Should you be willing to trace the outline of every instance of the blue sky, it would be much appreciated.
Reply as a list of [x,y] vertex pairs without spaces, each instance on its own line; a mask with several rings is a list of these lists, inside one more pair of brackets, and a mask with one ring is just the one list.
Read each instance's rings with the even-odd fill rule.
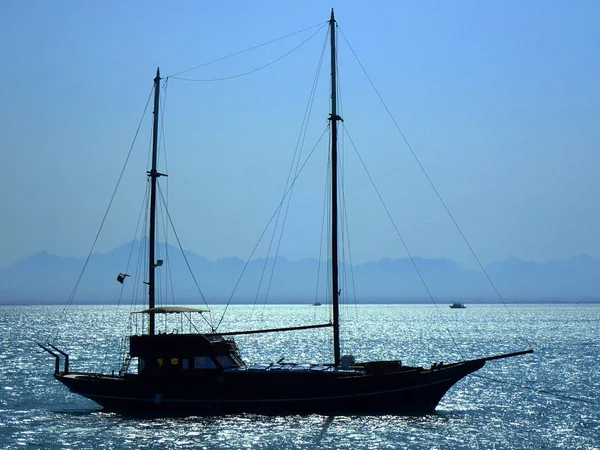
[[[484,263],[516,257],[541,261],[567,258],[583,253],[600,258],[598,174],[600,170],[600,27],[599,1],[459,1],[237,2],[58,2],[6,0],[0,3],[0,41],[3,69],[0,78],[0,149],[4,166],[0,181],[2,214],[0,268],[41,250],[66,256],[85,256],[92,242],[139,122],[157,65],[165,76],[326,21],[333,6],[340,26],[453,215]],[[171,78],[167,88],[164,123],[169,179],[169,207],[184,247],[212,259],[248,255],[282,193],[325,34],[324,30],[282,61],[250,75],[222,82],[187,82]],[[370,171],[414,256],[453,258],[469,266],[473,260],[342,39],[340,45],[340,81],[344,123]],[[406,256],[363,173],[349,164],[357,161],[347,140],[346,192],[352,253],[355,262]],[[327,147],[309,162],[296,188],[280,253],[291,259],[317,256]],[[96,250],[107,251],[132,239],[143,192],[151,120],[147,115],[130,167]],[[254,69],[286,53],[309,36],[317,28],[261,49],[181,75],[201,79],[225,77]],[[327,123],[327,72],[323,70],[306,142],[306,153]]]

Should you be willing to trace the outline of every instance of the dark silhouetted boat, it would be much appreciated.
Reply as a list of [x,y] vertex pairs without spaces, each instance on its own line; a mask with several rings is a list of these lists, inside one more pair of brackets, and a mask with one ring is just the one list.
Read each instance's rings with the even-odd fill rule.
[[463,304],[465,303],[454,303],[449,306],[449,307],[453,309],[463,309],[467,307]]
[[[357,361],[350,355],[340,355],[338,266],[337,157],[337,127],[340,120],[336,104],[336,24],[332,10],[329,25],[331,52],[331,108],[330,112],[331,154],[331,248],[330,263],[332,316],[329,323],[295,327],[216,333],[187,332],[157,332],[156,319],[168,315],[179,315],[188,324],[206,311],[200,308],[155,306],[155,269],[163,263],[155,257],[155,240],[157,180],[162,174],[157,171],[157,142],[159,115],[160,71],[154,79],[154,121],[151,168],[148,172],[150,187],[148,274],[148,306],[137,315],[142,318],[143,330],[129,336],[129,350],[121,371],[111,374],[70,371],[68,354],[51,343],[39,344],[56,358],[54,377],[75,393],[92,400],[107,410],[124,413],[177,414],[210,414],[250,413],[271,414],[313,413],[324,414],[401,414],[430,413],[450,388],[462,378],[483,367],[487,361],[532,353],[528,350],[445,364],[439,363],[428,368],[408,366],[397,360]],[[321,327],[331,327],[333,338],[333,361],[325,364],[291,364],[282,362],[262,365],[247,365],[242,359],[232,336],[253,333],[280,332]]]

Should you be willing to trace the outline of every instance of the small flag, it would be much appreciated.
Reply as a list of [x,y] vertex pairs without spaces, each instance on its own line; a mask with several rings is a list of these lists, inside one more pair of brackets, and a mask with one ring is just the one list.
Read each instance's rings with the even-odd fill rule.
[[117,281],[122,284],[123,284],[125,277],[129,277],[132,275],[121,273],[119,273],[117,277]]

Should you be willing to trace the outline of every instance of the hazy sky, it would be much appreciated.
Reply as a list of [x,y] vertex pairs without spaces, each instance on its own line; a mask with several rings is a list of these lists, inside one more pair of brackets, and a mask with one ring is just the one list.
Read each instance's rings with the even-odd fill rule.
[[[0,268],[41,250],[77,258],[86,255],[100,223],[150,92],[157,65],[165,76],[329,20],[330,8],[335,7],[337,21],[452,213],[483,263],[515,257],[540,261],[567,258],[583,253],[600,258],[600,185],[600,1],[339,1],[165,2],[35,1],[3,0],[0,4],[0,103],[0,147],[2,154]],[[171,214],[184,247],[212,259],[231,256],[246,258],[281,197],[326,32],[323,28],[314,38],[276,64],[246,76],[218,82],[167,81],[162,154],[167,151],[168,193]],[[344,123],[414,256],[447,257],[472,265],[471,257],[340,35],[340,84]],[[355,263],[405,255],[346,137],[344,141],[345,181],[352,255]],[[292,259],[318,256],[327,146],[321,145],[295,188],[280,254]],[[151,114],[144,121],[135,152],[96,250],[107,251],[131,240],[143,197]],[[286,53],[311,35],[318,27],[258,50],[180,75],[196,79],[222,78],[256,69]],[[327,124],[328,106],[327,67],[323,68],[305,145],[305,156]]]

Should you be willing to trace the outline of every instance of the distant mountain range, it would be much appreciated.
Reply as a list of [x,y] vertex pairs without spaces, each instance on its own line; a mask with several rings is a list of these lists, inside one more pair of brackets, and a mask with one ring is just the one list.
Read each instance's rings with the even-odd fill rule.
[[[341,264],[342,293],[352,301],[365,302],[430,302],[421,278],[436,301],[462,300],[472,302],[490,302],[499,301],[484,272],[466,269],[452,260],[415,258],[420,277],[410,259],[384,259],[375,262],[358,264],[351,267]],[[600,261],[584,255],[565,260],[540,263],[515,259],[489,264],[486,270],[497,289],[506,301],[600,301]],[[273,271],[273,259],[254,259],[247,265],[244,276],[239,282],[233,300],[237,303],[254,302],[258,292],[258,301],[263,303],[268,286],[268,303],[308,303],[325,300],[322,293],[317,296],[317,282],[325,292],[327,263],[308,258],[297,262],[278,257]],[[63,303],[69,298],[86,259],[60,257],[41,251],[0,271],[0,304],[19,304]],[[164,256],[169,254],[169,262],[158,268],[157,273],[165,278],[158,288],[173,294],[177,303],[201,303],[200,295],[187,268],[188,263],[203,294],[209,303],[220,303],[228,299],[246,263],[238,258],[228,258],[211,261],[192,252],[186,252],[184,257],[178,248],[162,246]],[[133,276],[125,279],[125,286],[130,289],[141,286],[145,278],[146,267],[136,270],[126,267],[130,258],[132,243],[115,249],[111,252],[94,254],[88,264],[73,301],[77,303],[114,303],[120,294],[121,286],[116,279],[117,274],[127,272]]]

